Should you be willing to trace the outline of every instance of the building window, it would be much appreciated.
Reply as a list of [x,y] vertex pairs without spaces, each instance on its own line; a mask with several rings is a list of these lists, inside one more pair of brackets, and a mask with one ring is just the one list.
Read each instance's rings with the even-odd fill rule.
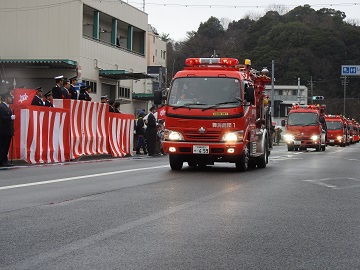
[[155,62],[155,56],[153,56],[153,62]]
[[97,91],[97,83],[96,81],[88,80],[84,79],[83,81],[82,79],[82,83],[87,86],[90,86],[93,94],[94,92],[96,95]]
[[278,90],[278,95],[283,95],[283,90]]
[[123,98],[130,99],[130,88],[126,87],[119,86],[118,91],[118,96],[119,98]]
[[292,90],[292,95],[297,96],[297,90]]
[[164,51],[163,54],[163,58],[165,61],[166,57],[166,51]]

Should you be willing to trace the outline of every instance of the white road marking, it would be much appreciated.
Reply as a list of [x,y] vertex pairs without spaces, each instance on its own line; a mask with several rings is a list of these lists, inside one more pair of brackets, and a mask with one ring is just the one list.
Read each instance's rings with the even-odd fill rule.
[[158,166],[152,167],[133,169],[117,171],[102,173],[86,175],[64,178],[57,179],[38,182],[28,183],[26,184],[22,184],[7,186],[0,187],[0,190],[4,190],[11,189],[20,188],[24,187],[42,185],[49,184],[53,183],[71,181],[81,179],[91,178],[110,175],[119,174],[138,171],[149,170],[160,168],[170,167],[168,166],[170,165],[161,165],[163,166]]

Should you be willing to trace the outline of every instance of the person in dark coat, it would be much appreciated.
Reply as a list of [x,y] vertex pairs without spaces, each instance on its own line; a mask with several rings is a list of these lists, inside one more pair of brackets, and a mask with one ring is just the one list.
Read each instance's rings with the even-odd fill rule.
[[56,83],[56,85],[52,88],[53,98],[58,99],[62,99],[64,98],[62,89],[63,85],[63,83],[64,79],[62,75],[60,76],[55,77]]
[[33,99],[31,105],[38,106],[44,106],[44,103],[42,99],[42,88],[41,86],[35,89],[37,90],[36,94]]
[[155,156],[155,152],[157,136],[157,123],[154,114],[156,111],[157,110],[155,106],[153,106],[150,108],[150,112],[148,116],[146,126],[147,124],[146,134],[147,144],[147,148],[149,156]]
[[143,118],[145,116],[145,112],[143,111],[141,111],[139,115],[138,119],[136,123],[136,127],[135,129],[138,140],[137,141],[136,154],[140,155],[140,149],[141,147],[143,151],[146,156],[147,153],[145,137],[145,129],[144,125],[145,125]]
[[13,165],[8,163],[8,154],[10,147],[11,140],[14,134],[14,124],[13,124],[15,117],[12,112],[8,104],[13,103],[13,98],[10,92],[1,95],[0,110],[0,166],[2,167],[9,166]]
[[50,107],[54,107],[53,102],[53,97],[51,89],[50,91],[49,91],[44,95],[46,99],[44,103],[45,106]]
[[77,100],[78,98],[78,91],[76,89],[77,79],[76,75],[75,77],[70,78],[70,84],[71,82],[69,90],[70,98],[73,99]]
[[63,99],[71,99],[71,95],[69,91],[70,87],[70,81],[68,80],[64,80],[63,83],[62,91]]
[[115,112],[114,108],[115,100],[112,99],[108,101],[109,107],[109,112]]
[[90,92],[91,94],[91,87],[89,86],[81,86],[80,89],[79,100],[91,101],[92,99],[89,95]]

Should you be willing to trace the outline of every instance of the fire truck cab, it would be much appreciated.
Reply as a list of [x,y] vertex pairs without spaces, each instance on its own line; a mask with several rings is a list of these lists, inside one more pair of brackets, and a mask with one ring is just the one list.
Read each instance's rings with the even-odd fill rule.
[[327,129],[324,114],[324,107],[313,105],[293,105],[291,109],[288,114],[286,128],[286,134],[284,135],[284,139],[287,145],[288,151],[299,150],[305,150],[308,148],[314,148],[318,151],[326,151],[326,145]]
[[325,115],[325,119],[327,127],[327,145],[329,145],[333,146],[338,145],[342,147],[346,147],[348,140],[347,126],[347,122],[346,118],[340,115]]
[[265,75],[268,71],[264,69],[261,73],[251,68],[251,60],[246,60],[244,65],[239,65],[239,60],[232,58],[188,58],[184,70],[177,72],[172,80],[169,90],[165,107],[165,123],[166,129],[163,144],[163,149],[169,156],[169,162],[172,170],[181,170],[185,161],[190,166],[201,166],[212,165],[216,162],[226,162],[235,163],[236,171],[245,171],[250,167],[257,167],[262,168],[266,167],[272,146],[271,133],[271,116],[267,98],[264,94],[265,84],[271,82],[271,78]]

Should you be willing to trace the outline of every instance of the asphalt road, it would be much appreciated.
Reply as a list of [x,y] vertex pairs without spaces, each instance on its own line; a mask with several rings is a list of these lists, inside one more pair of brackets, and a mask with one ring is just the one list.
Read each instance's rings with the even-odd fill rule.
[[51,165],[26,166],[0,170],[0,269],[207,269],[360,269],[360,143],[346,148],[328,147],[325,152],[306,151],[288,152],[284,146],[275,146],[266,169],[256,169],[243,173],[236,172],[233,164],[218,164],[204,168],[191,168],[185,165],[182,171],[170,171],[167,157],[112,159]]

